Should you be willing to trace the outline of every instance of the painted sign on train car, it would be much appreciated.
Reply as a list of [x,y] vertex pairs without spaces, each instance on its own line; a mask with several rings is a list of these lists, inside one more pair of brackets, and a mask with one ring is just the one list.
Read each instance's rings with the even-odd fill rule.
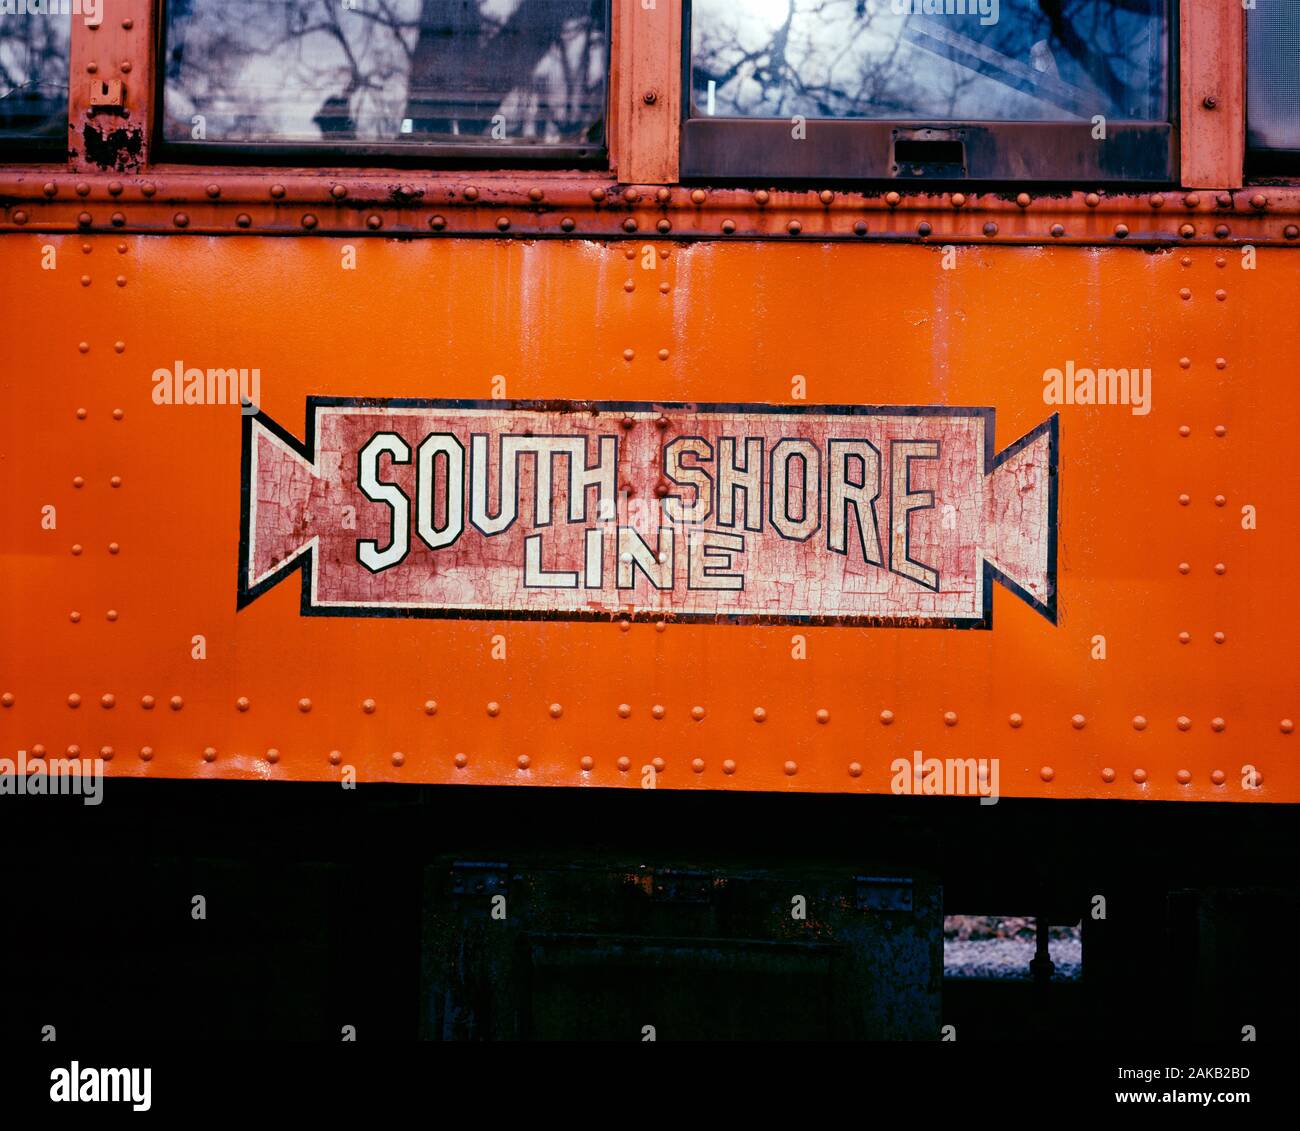
[[310,398],[302,443],[261,413],[244,417],[240,607],[296,570],[302,570],[304,614],[594,619],[621,616],[692,620],[986,628],[991,625],[991,583],[998,580],[1053,622],[1056,612],[1057,417],[1050,418],[1001,453],[994,453],[994,410],[970,407],[822,406]]

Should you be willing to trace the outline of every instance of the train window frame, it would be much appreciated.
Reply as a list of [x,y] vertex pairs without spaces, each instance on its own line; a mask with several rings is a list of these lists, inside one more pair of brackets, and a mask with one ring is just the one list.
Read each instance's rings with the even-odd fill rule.
[[149,106],[150,150],[154,161],[188,165],[250,166],[271,168],[301,165],[319,167],[326,161],[334,168],[375,168],[447,170],[544,169],[604,170],[610,167],[613,120],[615,28],[615,0],[604,0],[606,46],[603,139],[599,145],[564,145],[541,143],[356,142],[338,141],[326,142],[186,141],[167,138],[164,131],[166,86],[167,14],[168,0],[157,0],[152,9],[156,74]]
[[68,74],[63,105],[64,128],[57,133],[46,136],[18,135],[0,138],[0,164],[29,165],[49,165],[66,163],[68,156],[67,122],[72,112],[72,92],[73,58],[78,32],[76,26],[79,13],[67,12],[70,21],[67,66]]
[[1263,180],[1293,183],[1300,181],[1300,145],[1288,148],[1278,148],[1250,145],[1250,71],[1249,50],[1251,9],[1245,9],[1244,14],[1244,46],[1242,70],[1243,113],[1243,133],[1245,141],[1245,177],[1248,181]]
[[[911,119],[807,119],[816,126],[797,148],[784,144],[791,137],[789,118],[750,119],[693,117],[691,0],[682,0],[682,33],[680,177],[683,183],[832,182],[872,182],[894,186],[975,185],[998,183],[1088,183],[1124,187],[1177,185],[1180,180],[1180,29],[1183,0],[1166,0],[1165,37],[1166,60],[1165,121],[1107,122],[1108,148],[1141,166],[1128,174],[1101,167],[1098,146],[1067,149],[1062,143],[1071,131],[1091,128],[1090,123]],[[898,142],[958,143],[965,163],[896,164]],[[773,159],[777,152],[786,155],[785,163]],[[1075,160],[1064,161],[1064,149]],[[798,154],[798,165],[788,160]]]

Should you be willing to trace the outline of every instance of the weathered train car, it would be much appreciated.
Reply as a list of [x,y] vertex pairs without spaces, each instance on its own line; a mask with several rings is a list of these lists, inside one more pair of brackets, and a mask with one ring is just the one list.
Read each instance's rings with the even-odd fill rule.
[[[569,0],[28,3],[0,15],[0,280],[4,553],[0,725],[13,790],[103,773],[133,823],[163,804],[208,814],[230,778],[276,798],[399,784],[432,822],[423,908],[421,1031],[430,1036],[606,1034],[714,1035],[791,1032],[938,1038],[961,993],[942,994],[940,916],[983,902],[1085,927],[1085,978],[1120,1001],[1133,948],[1167,930],[1138,967],[1169,967],[1172,944],[1224,1004],[1200,1028],[1229,1035],[1273,1008],[1262,985],[1227,985],[1285,908],[1289,807],[1300,801],[1296,487],[1300,135],[1290,43],[1300,5],[1134,0],[723,4],[720,0]],[[581,827],[604,828],[610,848],[568,852]],[[724,827],[714,839],[667,835],[662,822]],[[707,986],[731,986],[731,1012],[700,1007]],[[139,778],[188,783],[142,794]]]

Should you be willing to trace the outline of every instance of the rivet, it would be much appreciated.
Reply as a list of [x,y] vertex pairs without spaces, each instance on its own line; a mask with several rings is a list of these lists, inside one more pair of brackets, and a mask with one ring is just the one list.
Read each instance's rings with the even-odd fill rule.
[[1226,301],[1227,293],[1224,289],[1218,289],[1215,294],[1216,299],[1221,302]]
[[759,189],[754,194],[754,201],[760,206],[764,206],[769,202],[770,196],[767,190]]
[[118,488],[121,486],[122,480],[120,476],[115,475],[110,478],[109,483],[111,487]]
[[335,183],[330,190],[331,196],[335,199],[342,199],[346,197],[348,193],[346,186],[340,183]]
[[462,752],[458,752],[454,757],[453,761],[457,768],[465,768],[468,763],[468,758],[466,754]]
[[1219,424],[1214,427],[1214,433],[1217,437],[1221,437],[1225,436],[1227,431],[1226,426]]
[[132,30],[134,24],[132,18],[129,17],[122,19],[121,26],[124,30]]
[[496,224],[498,230],[505,231],[510,228],[510,221],[508,217],[504,216],[497,217]]
[[178,711],[182,709],[184,704],[182,697],[178,696],[172,696],[169,701],[169,707],[174,711]]
[[617,713],[620,717],[625,719],[629,717],[631,713],[631,708],[629,704],[625,703],[618,704]]
[[670,232],[672,227],[671,222],[665,218],[658,220],[656,227],[661,234],[666,234]]
[[444,229],[446,223],[445,218],[440,215],[435,215],[429,218],[429,224],[430,228],[436,231],[440,231]]
[[151,181],[146,181],[141,186],[141,192],[146,197],[151,197],[155,195],[157,190],[157,187],[155,183]]
[[520,754],[517,759],[517,765],[520,770],[527,770],[532,762],[528,754]]
[[210,763],[216,760],[217,754],[216,748],[210,747],[205,747],[202,753],[203,760]]
[[627,188],[623,194],[623,198],[628,204],[633,204],[639,201],[640,197],[639,191],[634,188]]
[[271,748],[267,750],[266,756],[266,760],[271,763],[277,763],[280,759],[280,751],[276,748]]
[[239,697],[236,701],[236,709],[241,712],[246,712],[250,706],[250,700],[246,697]]
[[79,195],[84,197],[90,194],[90,185],[85,182],[78,182],[75,187],[75,191]]
[[1183,357],[1179,359],[1179,364],[1181,368],[1186,369],[1190,368],[1191,364],[1191,359],[1187,357]]
[[788,223],[787,228],[788,232],[792,235],[797,235],[802,231],[802,224],[797,220],[792,220]]
[[393,752],[391,756],[391,761],[393,765],[399,767],[403,765],[405,760],[403,752]]
[[722,763],[723,772],[728,775],[734,774],[736,769],[736,764],[734,760],[730,759],[725,759]]
[[125,254],[128,249],[126,243],[119,243],[116,245],[116,249],[119,254]]
[[958,721],[958,717],[956,713],[952,711],[946,711],[943,716],[944,725],[951,727],[956,725]]
[[1084,728],[1086,724],[1086,718],[1081,714],[1074,714],[1071,718],[1071,723],[1074,729],[1078,730]]
[[248,228],[251,224],[251,217],[246,213],[239,213],[236,217],[236,225],[242,228]]
[[361,706],[364,713],[373,714],[376,708],[376,701],[372,698],[367,698],[362,701]]
[[1186,575],[1190,573],[1191,569],[1190,563],[1185,562],[1181,562],[1178,567],[1179,573]]
[[625,361],[632,361],[635,356],[635,352],[630,347],[624,350],[622,355]]
[[43,186],[43,192],[46,197],[52,197],[56,195],[57,187],[53,182],[46,182]]
[[1225,358],[1217,357],[1215,363],[1217,368],[1221,370],[1227,368],[1227,362]]
[[855,234],[859,236],[864,236],[868,231],[868,226],[865,221],[859,220],[854,223],[853,229]]
[[669,351],[665,348],[661,348],[658,352],[657,357],[658,355],[659,360],[664,361],[668,360],[669,356]]
[[29,216],[25,210],[20,209],[14,212],[13,218],[16,224],[21,225],[26,224]]
[[1221,562],[1215,564],[1214,570],[1217,575],[1222,575],[1226,573],[1226,564]]
[[1178,636],[1178,639],[1181,644],[1188,644],[1191,639],[1190,634],[1186,631],[1181,631]]
[[552,718],[560,718],[563,712],[562,705],[557,702],[549,705],[549,713]]
[[1200,196],[1196,193],[1189,193],[1184,196],[1183,202],[1185,206],[1190,209],[1196,208],[1200,202]]
[[798,768],[797,763],[791,760],[787,760],[783,765],[783,771],[788,776],[794,776],[797,772]]
[[215,183],[211,183],[206,186],[206,193],[209,197],[214,199],[220,197],[221,189],[219,185]]
[[1178,498],[1179,505],[1188,506],[1191,500],[1189,495],[1185,494],[1180,494]]
[[1023,725],[1023,716],[1019,713],[1012,713],[1008,719],[1009,724],[1012,728],[1017,729]]
[[1195,229],[1193,225],[1189,224],[1185,224],[1180,227],[1180,235],[1185,239],[1191,239],[1195,234]]
[[1180,731],[1186,731],[1190,729],[1192,724],[1190,718],[1186,716],[1179,716],[1177,720],[1177,726]]
[[142,746],[139,752],[139,756],[142,761],[151,761],[154,753],[152,748],[148,746]]
[[310,230],[316,227],[318,222],[317,218],[314,214],[308,213],[301,217],[301,226]]
[[594,760],[591,756],[587,755],[580,758],[580,768],[585,772],[590,772],[594,767]]
[[666,712],[664,706],[659,704],[654,704],[651,709],[651,714],[654,719],[661,720],[665,717]]
[[702,758],[697,757],[692,760],[691,765],[692,771],[698,774],[702,773],[705,767],[705,764]]
[[575,221],[570,217],[566,217],[561,220],[560,226],[563,231],[570,232],[574,230],[575,226]]
[[626,756],[620,756],[617,760],[616,764],[618,769],[622,772],[626,772],[630,767],[630,759]]
[[661,187],[655,192],[656,200],[661,204],[668,204],[671,199],[671,191],[666,187]]
[[1114,230],[1114,233],[1117,238],[1126,238],[1129,234],[1129,230],[1127,226],[1123,224],[1117,224]]
[[377,230],[381,228],[383,224],[383,220],[381,216],[375,212],[367,216],[366,223],[367,227],[371,230]]
[[665,760],[661,757],[656,757],[651,760],[651,765],[657,773],[662,772],[665,767]]
[[1226,239],[1230,234],[1230,229],[1225,225],[1218,225],[1215,229],[1215,234],[1218,239]]
[[1031,201],[1029,194],[1022,192],[1017,195],[1016,202],[1020,208],[1026,208],[1030,205]]
[[79,544],[74,544],[71,548],[71,553],[75,556],[79,556],[82,552],[82,546]]
[[500,706],[498,702],[494,701],[487,702],[486,708],[487,714],[491,717],[495,717],[499,715],[500,711]]
[[624,284],[624,291],[630,293],[635,290],[635,281],[628,279]]
[[966,202],[966,196],[962,193],[954,193],[951,197],[951,203],[953,208],[961,208]]
[[430,699],[425,701],[423,708],[426,715],[431,716],[436,715],[439,706],[435,700]]
[[900,203],[901,197],[899,193],[895,191],[887,192],[885,199],[888,206],[895,207]]
[[1148,724],[1148,721],[1146,717],[1142,715],[1135,715],[1132,720],[1132,725],[1135,730],[1141,731],[1145,730]]
[[1064,236],[1065,230],[1063,226],[1059,223],[1051,226],[1050,233],[1054,238],[1060,238]]
[[1191,290],[1187,288],[1182,288],[1179,293],[1181,298],[1185,301],[1190,300],[1192,296]]
[[1261,194],[1257,194],[1251,197],[1251,206],[1257,210],[1262,210],[1267,206],[1267,198]]
[[1049,782],[1053,780],[1054,776],[1054,769],[1050,766],[1044,766],[1040,768],[1039,775],[1044,782]]
[[71,623],[79,623],[81,619],[81,615],[78,611],[74,610],[69,613],[69,619]]
[[78,475],[73,477],[72,484],[75,488],[81,488],[84,484],[85,480],[82,476]]
[[819,200],[824,205],[830,205],[834,199],[834,193],[830,190],[822,190],[819,194]]
[[189,218],[187,214],[183,212],[178,212],[174,214],[173,221],[174,225],[179,228],[184,228],[188,226],[189,222]]
[[631,623],[626,619],[621,619],[619,624],[620,631],[625,632],[630,631]]
[[99,754],[104,761],[111,761],[115,752],[112,746],[106,746],[101,747]]
[[697,705],[692,708],[691,715],[694,720],[699,721],[705,717],[705,709],[701,706]]
[[1154,209],[1158,209],[1164,206],[1165,200],[1162,194],[1157,193],[1152,195],[1149,199],[1150,206]]
[[1088,207],[1093,208],[1097,207],[1100,202],[1100,196],[1096,193],[1088,193],[1085,197],[1085,203]]
[[121,275],[117,275],[115,279],[116,286],[122,287],[126,285],[127,281],[126,277]]
[[1216,631],[1213,635],[1214,643],[1220,644],[1224,643],[1226,639],[1225,634],[1221,631]]
[[598,188],[593,188],[590,193],[590,196],[593,201],[598,203],[604,200],[606,196],[605,190]]
[[659,289],[660,293],[664,294],[668,294],[671,289],[670,285],[666,282],[661,282],[659,285]]
[[1294,240],[1300,237],[1300,226],[1294,225],[1287,225],[1284,230],[1284,237],[1289,240]]
[[89,353],[90,348],[89,343],[85,341],[78,342],[78,350],[83,354]]
[[851,777],[859,777],[862,772],[862,765],[855,761],[848,764],[848,772]]
[[1184,267],[1188,267],[1192,266],[1193,261],[1190,256],[1183,256],[1180,261],[1181,265]]
[[1218,785],[1223,785],[1227,777],[1222,770],[1215,769],[1211,774],[1210,777],[1213,784]]
[[1141,784],[1147,780],[1147,772],[1143,769],[1139,768],[1132,771],[1132,778],[1136,783]]
[[726,218],[721,225],[721,229],[724,234],[732,234],[736,229],[736,225],[734,221]]
[[1176,779],[1180,784],[1185,785],[1189,784],[1192,776],[1188,770],[1184,769],[1179,769],[1176,774]]
[[635,219],[629,217],[623,221],[622,226],[623,230],[629,233],[635,232],[637,229],[637,223]]
[[469,201],[473,201],[477,200],[479,196],[479,192],[477,188],[471,186],[465,189],[463,194],[465,199]]
[[116,227],[121,227],[125,225],[126,221],[125,214],[119,211],[114,211],[110,217],[110,223]]
[[761,707],[757,707],[752,711],[754,722],[762,723],[767,718],[767,713],[765,709]]
[[998,227],[996,223],[990,221],[985,223],[983,227],[984,236],[990,237],[995,236],[998,232]]
[[917,234],[923,237],[928,237],[932,231],[932,226],[927,222],[922,221],[917,227]]
[[1211,721],[1211,727],[1216,732],[1222,732],[1225,728],[1226,724],[1224,719],[1221,717],[1214,717]]
[[1216,204],[1221,208],[1231,208],[1233,203],[1231,195],[1226,192],[1216,194]]
[[93,245],[88,242],[86,242],[81,245],[81,249],[84,254],[90,254],[93,250]]
[[111,693],[106,693],[101,696],[101,706],[105,709],[112,709],[115,705],[115,696]]
[[120,421],[123,419],[124,413],[121,408],[115,408],[112,413],[112,418],[116,421]]
[[891,725],[895,718],[894,712],[886,709],[881,711],[879,718],[882,725]]
[[92,217],[90,213],[83,211],[78,214],[77,223],[79,227],[89,227],[92,223]]
[[1283,718],[1279,724],[1281,732],[1285,734],[1289,734],[1293,732],[1294,726],[1293,721],[1289,718]]
[[828,724],[830,717],[829,711],[823,708],[818,710],[816,713],[816,719],[819,724]]
[[1102,769],[1101,773],[1101,777],[1104,782],[1110,783],[1115,780],[1116,774],[1113,768],[1107,767]]
[[1184,424],[1179,426],[1178,432],[1180,436],[1185,438],[1191,435],[1191,431],[1190,426]]
[[544,194],[543,190],[538,187],[534,187],[529,190],[528,196],[530,200],[536,203],[542,201]]
[[154,696],[146,694],[141,699],[141,708],[147,710],[152,710],[154,707],[156,702]]
[[76,693],[70,693],[67,698],[67,702],[69,707],[74,709],[80,706],[81,700],[81,696]]

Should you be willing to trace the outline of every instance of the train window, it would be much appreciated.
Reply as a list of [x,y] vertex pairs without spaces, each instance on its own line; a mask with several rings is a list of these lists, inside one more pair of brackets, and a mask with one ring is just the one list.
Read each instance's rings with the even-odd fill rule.
[[424,158],[442,151],[460,157],[476,153],[498,164],[512,155],[564,157],[574,161],[601,157],[605,144],[608,0],[202,0],[169,0],[166,6],[162,137],[180,149],[255,148],[262,157],[274,148],[393,153],[411,149]]
[[689,104],[683,131],[683,165],[687,175],[762,177],[1168,180],[1173,174],[1173,132],[1170,123],[1169,0],[770,0],[742,5],[726,0],[694,0],[689,6]]
[[1247,9],[1247,143],[1252,170],[1296,172],[1300,165],[1300,3],[1270,3],[1254,5]]
[[33,11],[0,13],[0,143],[6,150],[55,148],[62,150],[65,144],[68,96],[71,14],[66,4],[60,13]]

